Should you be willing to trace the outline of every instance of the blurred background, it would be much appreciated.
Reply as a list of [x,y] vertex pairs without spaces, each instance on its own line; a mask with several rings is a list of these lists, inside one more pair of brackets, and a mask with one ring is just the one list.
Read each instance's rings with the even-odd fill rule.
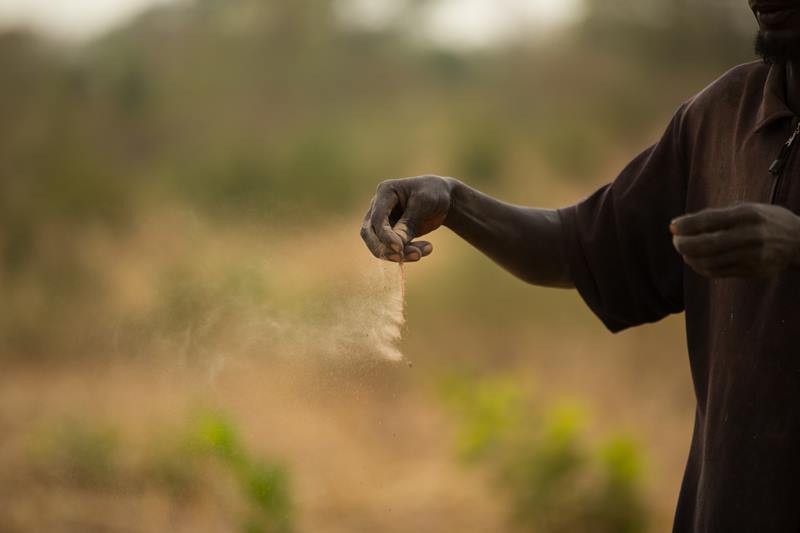
[[681,316],[612,337],[572,292],[532,288],[512,278],[443,229],[431,236],[436,252],[424,262],[405,267],[406,318],[399,364],[384,357],[386,311],[402,288],[398,268],[374,261],[358,239],[359,223],[381,179],[431,173],[450,175],[510,202],[545,207],[567,206],[614,177],[627,161],[657,139],[677,106],[735,64],[752,60],[753,22],[745,0],[194,0],[0,0],[0,522],[2,532],[403,532],[484,531],[637,533],[669,530],[689,444],[694,404]]

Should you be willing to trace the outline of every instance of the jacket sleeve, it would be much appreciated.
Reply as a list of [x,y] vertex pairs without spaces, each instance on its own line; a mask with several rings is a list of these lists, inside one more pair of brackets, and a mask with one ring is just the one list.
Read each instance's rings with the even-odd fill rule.
[[674,248],[669,227],[671,221],[685,212],[687,174],[683,137],[685,105],[677,111],[661,139],[630,162],[615,180],[573,206],[559,210],[562,221],[564,246],[573,281],[586,303],[612,332],[659,320],[670,314],[684,311],[683,280],[684,263]]

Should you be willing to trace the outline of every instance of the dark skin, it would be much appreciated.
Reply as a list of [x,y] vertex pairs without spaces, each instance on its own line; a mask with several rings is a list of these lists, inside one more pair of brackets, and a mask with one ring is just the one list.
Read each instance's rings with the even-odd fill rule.
[[[556,211],[511,205],[487,196],[455,179],[436,176],[422,176],[386,181],[380,184],[362,226],[361,235],[368,248],[376,257],[396,262],[417,262],[434,250],[430,242],[415,240],[445,225],[508,271],[526,282],[549,287],[570,288],[575,287],[563,252],[561,221]],[[775,276],[788,269],[800,269],[800,218],[788,209],[772,204],[744,203],[722,208],[708,209],[677,218],[670,225],[674,246],[688,265],[698,273],[709,278],[763,278]],[[800,34],[800,12],[781,12],[797,6],[795,0],[750,0],[749,4],[758,20],[760,31],[778,38]],[[788,59],[787,64],[787,106],[800,117],[800,60]]]

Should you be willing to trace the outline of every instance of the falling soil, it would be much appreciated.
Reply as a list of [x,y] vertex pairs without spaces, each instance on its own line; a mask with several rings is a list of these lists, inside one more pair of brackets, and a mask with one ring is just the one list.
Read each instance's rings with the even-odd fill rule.
[[392,276],[387,276],[386,280],[389,285],[389,290],[387,291],[386,304],[378,323],[378,329],[376,333],[376,351],[388,360],[399,361],[403,359],[403,355],[398,346],[402,336],[403,328],[405,324],[405,267],[400,263],[395,281],[391,280]]

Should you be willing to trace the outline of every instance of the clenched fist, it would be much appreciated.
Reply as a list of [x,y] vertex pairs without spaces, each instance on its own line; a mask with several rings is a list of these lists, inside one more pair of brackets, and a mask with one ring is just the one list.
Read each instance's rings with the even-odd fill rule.
[[674,246],[683,257],[687,264],[700,274],[710,278],[745,277],[768,277],[776,275],[788,269],[800,267],[800,218],[791,211],[780,206],[769,204],[747,203],[719,209],[709,209],[675,219],[671,225]]
[[454,180],[437,176],[421,176],[411,178],[388,180],[379,185],[361,227],[361,237],[375,257],[396,262],[414,262],[430,254],[433,248],[430,242],[413,240],[431,232],[439,227],[444,223],[451,205],[451,191]]

